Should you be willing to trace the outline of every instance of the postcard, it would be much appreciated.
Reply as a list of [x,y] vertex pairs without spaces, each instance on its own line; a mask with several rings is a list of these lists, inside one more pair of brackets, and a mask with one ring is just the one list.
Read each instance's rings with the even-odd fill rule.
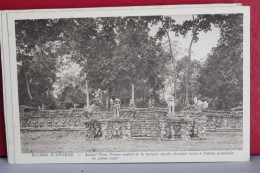
[[75,9],[7,11],[1,12],[1,49],[5,115],[9,163],[123,163],[146,162],[205,162],[228,161],[248,161],[250,157],[249,123],[250,117],[250,8],[237,4],[130,7]]

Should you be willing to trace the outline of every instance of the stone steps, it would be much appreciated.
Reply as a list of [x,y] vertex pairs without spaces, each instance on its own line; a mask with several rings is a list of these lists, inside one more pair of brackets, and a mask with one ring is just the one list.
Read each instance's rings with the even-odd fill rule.
[[132,134],[131,136],[135,138],[150,138],[157,137],[159,134],[159,125],[157,120],[151,119],[150,118],[155,118],[150,116],[148,120],[148,117],[146,116],[141,117],[145,119],[141,120],[138,120],[132,121],[132,128],[131,132]]

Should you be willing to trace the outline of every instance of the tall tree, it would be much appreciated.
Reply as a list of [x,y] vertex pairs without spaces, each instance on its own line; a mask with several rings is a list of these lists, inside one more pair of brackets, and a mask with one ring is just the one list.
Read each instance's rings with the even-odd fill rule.
[[173,45],[175,41],[172,40],[170,36],[170,31],[174,31],[175,24],[175,20],[168,16],[160,16],[162,17],[158,17],[153,20],[153,24],[157,24],[157,22],[161,22],[161,26],[158,31],[156,35],[160,40],[161,40],[163,36],[167,36],[166,37],[168,41],[169,50],[171,58],[172,66],[173,67],[172,74],[174,89],[174,99],[176,102],[177,96],[177,80],[176,63],[176,53],[177,55],[178,51],[176,51],[176,46]]
[[[59,38],[61,30],[63,24],[56,20],[17,20],[16,23],[16,31],[17,59],[19,71],[19,97],[20,105],[24,104],[29,105],[33,103],[38,106],[39,105],[48,104],[50,103],[49,99],[52,99],[51,95],[52,89],[52,85],[55,80],[55,67],[56,61],[55,57],[57,54],[56,50],[61,45]],[[27,93],[26,95],[25,90]]]
[[221,106],[216,107],[219,109],[226,109],[240,105],[242,105],[243,95],[243,14],[230,14],[228,15],[221,15],[203,16],[210,19],[216,27],[220,27],[220,38],[216,47],[211,50],[213,51],[209,54],[202,71],[199,81],[201,84],[200,89],[200,93],[205,96],[219,100],[222,102]]
[[151,37],[149,34],[150,29],[149,26],[151,18],[149,17],[127,17],[122,19],[118,29],[118,45],[115,51],[115,58],[112,60],[115,60],[117,74],[118,78],[116,79],[123,81],[129,85],[137,85],[136,90],[138,90],[138,85],[141,85],[141,83],[145,84],[151,89],[141,92],[144,94],[149,90],[152,92],[149,96],[155,96],[156,92],[161,88],[162,82],[162,76],[160,71],[165,62],[165,59],[168,58],[165,54],[160,44],[156,43],[156,39]]
[[185,37],[189,32],[190,30],[191,34],[191,38],[188,50],[188,59],[186,67],[186,79],[185,86],[186,95],[185,97],[187,107],[189,104],[189,89],[190,91],[189,82],[189,77],[190,79],[189,72],[190,68],[191,58],[192,47],[193,43],[197,42],[199,38],[198,36],[199,32],[206,32],[210,30],[211,30],[212,22],[213,21],[209,20],[202,15],[192,15],[192,19],[184,21],[182,25],[178,25],[178,24],[173,27],[172,30],[175,31],[177,36],[180,34],[184,36]]
[[[89,107],[90,103],[89,94],[90,87],[89,89],[90,75],[89,73],[92,66],[91,63],[91,59],[95,58],[97,57],[93,55],[94,50],[96,50],[94,46],[93,46],[95,42],[94,42],[97,35],[98,30],[98,26],[94,18],[81,18],[77,19],[60,19],[61,21],[66,20],[67,24],[64,28],[63,31],[63,40],[66,44],[62,44],[63,51],[66,52],[69,60],[67,60],[77,64],[81,70],[79,74],[78,79],[80,80],[78,84],[80,86],[81,90],[85,90],[87,107]],[[62,64],[62,60],[67,56],[63,56],[62,58],[61,56],[61,62]],[[70,63],[66,61],[65,61],[65,63]],[[85,89],[84,88],[83,86],[85,86]]]
[[[186,104],[186,90],[185,92],[186,79],[187,75],[186,74],[186,66],[189,58],[188,56],[184,56],[184,57],[177,61],[177,69],[176,67],[177,73],[177,81],[178,79],[177,86],[177,94],[179,99],[178,100],[177,105],[181,107]],[[190,88],[191,96],[194,96],[199,95],[199,89],[200,85],[198,81],[199,76],[200,77],[202,65],[200,61],[194,60],[193,59],[190,63],[189,74],[190,78],[189,80],[189,84]]]

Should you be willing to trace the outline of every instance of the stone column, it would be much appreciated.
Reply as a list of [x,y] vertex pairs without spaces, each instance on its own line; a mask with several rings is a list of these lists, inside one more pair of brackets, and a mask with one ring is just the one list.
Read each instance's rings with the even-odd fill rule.
[[166,131],[166,122],[165,121],[161,121],[159,122],[160,132],[160,137],[161,139],[165,139]]
[[130,121],[126,121],[125,124],[125,138],[130,139],[131,137],[131,122]]
[[108,121],[102,121],[101,124],[101,131],[102,135],[101,139],[105,139],[108,138],[108,128],[107,130],[108,125]]

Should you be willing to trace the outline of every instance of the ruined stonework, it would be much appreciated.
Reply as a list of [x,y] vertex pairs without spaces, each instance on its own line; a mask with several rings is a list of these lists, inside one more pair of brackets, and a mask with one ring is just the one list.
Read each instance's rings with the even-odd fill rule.
[[221,112],[215,113],[217,112],[211,112],[206,115],[206,128],[210,131],[241,131],[243,128],[243,116],[242,112],[233,112],[231,113],[227,112],[219,113]]
[[25,113],[20,113],[20,124],[22,131],[23,129],[32,130],[44,130],[73,129],[81,129],[85,128],[82,119],[83,119],[82,114],[77,111],[72,111],[56,110],[54,111],[41,111]]
[[113,112],[104,110],[96,110],[90,113],[85,111],[84,109],[60,110],[51,111],[38,111],[26,113],[20,113],[20,122],[21,130],[76,130],[85,131],[87,139],[124,139],[128,140],[138,138],[144,138],[166,140],[176,140],[199,139],[206,139],[206,131],[241,131],[243,128],[243,122],[242,112],[191,112],[185,111],[177,114],[173,117],[168,115],[166,109],[153,109],[137,108],[135,109],[124,109],[120,110],[120,116],[115,116]]

